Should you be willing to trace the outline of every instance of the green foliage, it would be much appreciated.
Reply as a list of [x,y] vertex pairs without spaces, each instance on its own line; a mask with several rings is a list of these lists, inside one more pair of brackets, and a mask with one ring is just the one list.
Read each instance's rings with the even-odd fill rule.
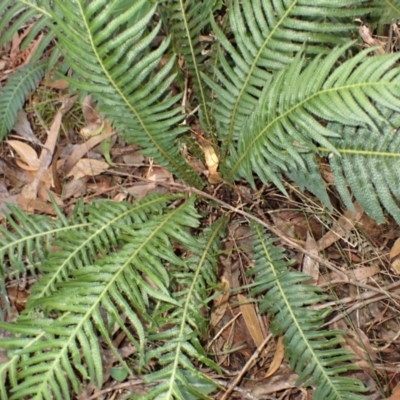
[[[285,193],[283,181],[285,175],[314,193],[329,209],[331,205],[318,166],[324,156],[330,163],[338,193],[350,209],[352,193],[368,213],[382,223],[387,211],[400,223],[399,146],[400,72],[397,55],[374,56],[370,50],[359,51],[353,19],[396,7],[396,2],[352,0],[273,0],[230,1],[223,30],[217,16],[223,2],[210,0],[118,1],[7,0],[0,5],[0,33],[13,24],[7,40],[27,21],[33,21],[32,33],[27,39],[28,44],[44,26],[48,43],[55,37],[58,44],[52,59],[61,53],[73,72],[69,83],[82,94],[91,93],[100,109],[126,141],[141,144],[144,153],[194,187],[202,187],[203,181],[181,156],[177,142],[187,132],[181,95],[172,94],[171,86],[177,75],[179,56],[183,61],[193,85],[203,127],[221,158],[223,179],[233,182],[242,178],[256,188],[258,178],[265,184],[272,182]],[[0,365],[0,394],[2,399],[69,399],[89,383],[101,388],[103,381],[102,347],[109,347],[122,374],[141,375],[149,386],[148,399],[206,399],[216,385],[197,369],[197,363],[219,370],[201,346],[207,335],[208,306],[216,286],[216,263],[226,222],[221,218],[205,230],[195,206],[195,197],[175,196],[149,196],[135,204],[96,201],[89,205],[78,204],[68,219],[58,210],[58,220],[26,215],[13,208],[0,240],[0,257],[2,278],[14,278],[26,269],[37,276],[25,310],[14,323],[0,323],[0,328],[12,335],[0,339],[0,346],[8,350],[8,360]],[[249,273],[255,280],[252,296],[260,298],[261,310],[275,317],[270,330],[276,335],[284,333],[287,359],[299,376],[298,384],[316,386],[314,399],[360,399],[365,389],[360,382],[339,375],[352,369],[350,354],[339,348],[342,332],[319,329],[330,311],[318,312],[308,307],[324,300],[324,295],[316,287],[304,283],[309,277],[290,270],[282,249],[274,247],[274,240],[255,224],[254,267]],[[0,139],[9,132],[27,94],[42,77],[45,65],[34,63],[12,75],[0,97]],[[135,350],[128,360],[121,356],[114,341],[117,332],[123,333]],[[198,37],[205,32],[215,32],[216,42],[206,54]]]
[[341,371],[350,369],[346,363],[354,357],[347,351],[336,346],[344,340],[340,337],[344,332],[332,330],[328,331],[319,329],[332,310],[317,311],[305,307],[323,301],[326,297],[317,286],[301,282],[309,280],[309,276],[302,273],[290,271],[283,249],[274,247],[274,240],[262,230],[260,226],[254,224],[254,252],[255,266],[247,274],[255,276],[255,286],[250,293],[254,295],[267,292],[260,304],[260,311],[268,311],[275,318],[270,328],[274,335],[284,334],[285,355],[290,361],[290,365],[299,375],[297,384],[319,385],[313,396],[318,399],[344,399],[352,400],[364,398],[355,393],[367,392],[359,380],[340,377]]
[[[186,381],[182,369],[201,379],[191,360],[196,359],[218,370],[212,361],[206,358],[199,341],[199,332],[204,338],[206,327],[201,312],[201,307],[207,307],[210,289],[215,286],[217,241],[224,229],[224,220],[218,222],[198,238],[191,235],[187,229],[197,227],[199,217],[194,208],[194,197],[182,201],[180,206],[167,210],[171,202],[179,200],[179,196],[150,196],[135,205],[100,201],[84,207],[69,221],[68,230],[48,227],[47,234],[53,236],[53,249],[38,255],[41,261],[37,268],[43,277],[32,289],[26,309],[15,324],[0,323],[0,327],[18,335],[13,338],[0,339],[0,346],[10,349],[9,360],[1,366],[0,373],[2,377],[0,387],[2,398],[7,398],[5,383],[7,373],[12,387],[12,399],[22,399],[32,395],[38,399],[56,398],[70,399],[70,385],[76,393],[80,391],[80,382],[91,382],[101,388],[103,376],[101,342],[109,345],[115,356],[128,371],[131,371],[112,344],[113,334],[116,328],[122,329],[136,349],[137,368],[146,371],[150,360],[155,359],[164,367],[156,373],[147,375],[147,381],[156,383],[154,393],[170,391],[170,398],[185,398],[181,394]],[[191,256],[187,258],[176,257],[172,243],[179,243]],[[34,241],[23,230],[15,234],[21,244]],[[155,346],[153,350],[145,351],[148,340]],[[42,234],[47,228],[42,224]]]
[[25,101],[25,96],[27,95],[36,88],[36,84],[40,82],[44,74],[45,68],[45,63],[36,63],[34,64],[29,64],[19,70],[12,76],[3,89],[0,98],[0,140],[2,140],[10,131],[14,126],[18,113],[22,108]]

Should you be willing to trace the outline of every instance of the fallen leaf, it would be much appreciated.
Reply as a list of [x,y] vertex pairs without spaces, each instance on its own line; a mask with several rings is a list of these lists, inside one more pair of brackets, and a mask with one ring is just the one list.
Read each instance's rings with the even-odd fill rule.
[[40,142],[39,140],[34,134],[31,126],[29,121],[28,121],[26,112],[24,110],[20,110],[17,115],[17,118],[15,123],[13,129],[19,135],[24,138],[33,143],[39,144],[40,146]]
[[353,204],[356,211],[355,213],[346,212],[344,216],[341,216],[337,222],[328,233],[321,238],[318,242],[318,250],[321,251],[331,246],[332,244],[341,239],[347,241],[346,238],[348,232],[354,230],[356,223],[358,223],[363,216],[364,212],[360,205],[357,202]]
[[400,274],[400,238],[398,239],[397,239],[392,248],[390,252],[390,259],[391,265],[394,271],[398,274]]
[[274,356],[272,361],[264,378],[267,378],[273,375],[279,368],[283,360],[284,356],[284,350],[283,337],[281,334],[278,339]]
[[40,161],[36,152],[30,145],[21,141],[13,140],[6,141],[19,156],[21,160],[16,160],[17,165],[21,168],[28,171],[37,171],[40,165]]
[[52,215],[56,215],[56,213],[52,204],[48,203],[45,202],[39,199],[25,197],[22,192],[18,197],[17,202],[17,203],[21,208],[22,209],[27,212],[37,212]]
[[109,130],[108,129],[108,123],[105,129],[105,132],[100,135],[92,137],[88,140],[77,147],[70,155],[67,159],[65,163],[63,168],[64,174],[68,175],[76,163],[91,149],[100,143],[107,138],[115,134],[115,131]]
[[38,210],[46,208],[40,203],[40,199],[37,203],[29,201],[36,199],[39,184],[41,179],[48,169],[52,159],[62,119],[62,113],[58,110],[57,113],[53,120],[51,127],[47,132],[48,136],[45,144],[43,147],[39,160],[40,164],[36,174],[32,181],[23,187],[18,202],[21,206],[26,207],[25,210],[30,211],[33,209]]
[[253,304],[249,303],[244,295],[238,294],[238,299],[240,303],[240,308],[248,330],[250,334],[253,341],[257,348],[262,344],[264,340],[264,336],[261,329]]
[[43,84],[48,87],[56,89],[61,90],[67,89],[69,86],[69,82],[66,80],[61,78],[54,81],[48,78],[43,81]]
[[97,160],[84,158],[79,160],[72,169],[67,175],[67,177],[73,176],[75,180],[85,176],[95,176],[100,174],[107,170],[109,166],[106,162]]
[[[311,277],[311,281],[306,281],[311,284],[316,284],[318,280],[319,274],[319,262],[307,255],[304,255],[303,264],[303,269],[302,267],[303,272]],[[318,247],[316,242],[312,236],[308,231],[307,234],[305,249],[314,255],[318,256]]]
[[211,145],[205,144],[200,146],[204,152],[205,160],[209,173],[208,180],[211,184],[216,184],[220,182],[222,180],[217,170],[218,170],[219,163],[219,159],[214,149]]
[[128,189],[126,189],[127,192],[138,200],[146,196],[149,192],[153,190],[158,186],[158,182],[162,182],[173,181],[172,174],[165,169],[161,167],[151,167],[145,177],[149,181],[143,182],[138,182]]
[[393,390],[392,395],[388,398],[386,399],[389,400],[400,400],[400,384],[398,384]]
[[376,54],[385,54],[385,51],[383,47],[384,43],[372,37],[371,31],[369,29],[366,25],[361,25],[359,28],[359,33],[361,37],[364,42],[368,47],[377,46],[381,46],[381,47],[374,50],[375,55]]
[[380,272],[380,268],[377,264],[376,266],[366,267],[362,267],[354,269],[350,271],[349,270],[349,275],[356,279],[357,280],[363,280],[373,276],[379,273]]
[[228,306],[228,302],[230,294],[230,285],[229,278],[225,271],[219,282],[217,291],[221,293],[213,300],[213,310],[211,314],[211,319],[210,323],[212,327],[216,327],[224,315]]

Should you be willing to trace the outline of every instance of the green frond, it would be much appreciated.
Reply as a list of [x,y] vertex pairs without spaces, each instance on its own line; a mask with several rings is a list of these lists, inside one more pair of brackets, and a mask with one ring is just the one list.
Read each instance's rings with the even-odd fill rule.
[[[124,238],[123,234],[127,226],[139,226],[148,220],[151,215],[161,213],[171,199],[176,199],[176,196],[148,196],[134,205],[122,202],[118,203],[102,200],[96,201],[85,207],[84,211],[86,215],[78,212],[76,216],[71,218],[70,225],[72,229],[60,230],[54,238],[53,246],[59,247],[61,251],[49,253],[46,263],[41,263],[40,270],[43,276],[31,290],[31,295],[38,299],[52,294],[56,289],[58,283],[69,279],[71,271],[80,269],[97,261],[100,254],[104,256],[111,252],[113,247],[117,247]],[[28,302],[27,309],[31,307]],[[140,297],[138,294],[138,302]]]
[[272,72],[280,70],[294,61],[294,56],[301,50],[309,54],[323,54],[328,52],[330,46],[347,42],[349,31],[354,29],[352,18],[361,16],[371,10],[362,6],[362,1],[355,0],[331,1],[322,0],[292,1],[268,1],[256,0],[243,2],[232,0],[229,9],[229,20],[235,40],[235,45],[229,41],[213,21],[213,29],[226,52],[220,52],[220,61],[221,67],[216,73],[219,83],[214,82],[209,78],[203,77],[213,89],[219,100],[215,107],[215,117],[218,121],[218,135],[226,147],[223,153],[229,151],[232,142],[241,139],[246,129],[245,122],[247,117],[256,106],[263,87],[269,84]]
[[54,37],[54,35],[47,28],[50,21],[45,14],[38,12],[37,8],[31,5],[35,6],[38,2],[32,0],[29,7],[26,1],[3,0],[0,5],[0,46],[10,42],[13,39],[14,35],[19,33],[25,28],[29,27],[29,32],[23,40],[21,44],[21,50],[25,50],[40,33],[41,37],[40,42],[31,56],[30,63],[36,63],[41,57],[46,48]]
[[377,8],[377,14],[379,17],[380,22],[383,23],[389,24],[395,22],[399,17],[400,19],[400,1],[398,0],[380,0],[376,1],[378,7]]
[[[161,320],[149,310],[171,306],[182,308],[182,297],[173,297],[170,292],[171,278],[167,273],[166,266],[179,272],[182,279],[186,262],[174,254],[173,242],[178,242],[190,252],[201,247],[187,230],[198,226],[198,216],[194,208],[194,198],[190,198],[179,206],[169,210],[162,207],[162,213],[157,212],[161,203],[168,204],[172,198],[167,196],[152,196],[153,204],[141,210],[136,208],[133,217],[125,209],[124,217],[108,221],[112,209],[105,204],[101,206],[103,212],[98,214],[92,209],[85,211],[90,214],[89,220],[102,218],[100,224],[108,226],[108,252],[94,260],[90,256],[92,243],[86,242],[88,257],[82,257],[85,252],[82,248],[80,266],[63,272],[63,277],[53,282],[52,292],[48,295],[34,286],[28,300],[27,311],[13,324],[2,323],[1,328],[15,335],[11,338],[0,339],[0,346],[8,350],[10,361],[0,367],[0,372],[13,382],[11,399],[22,399],[32,395],[37,399],[70,399],[70,390],[78,394],[81,389],[77,382],[90,383],[102,387],[102,362],[99,335],[110,347],[123,366],[127,367],[112,344],[111,335],[116,326],[123,331],[129,340],[137,349],[137,367],[142,369],[145,355],[145,344],[147,340],[144,322],[150,326],[158,326]],[[207,289],[201,283],[204,277],[214,276],[207,269],[215,266],[215,253],[208,255],[218,234],[213,231],[206,242],[207,251],[203,247],[203,257],[198,266],[199,283],[194,284],[195,290],[207,295]],[[45,274],[54,274],[54,259],[61,260],[69,255],[72,241],[58,242],[55,256],[43,261]],[[185,333],[180,337],[187,341],[180,344],[188,356],[193,356],[201,347],[194,337],[189,341]],[[187,322],[195,311],[191,303],[199,299],[194,294],[186,305]],[[200,360],[207,361],[206,357],[199,355]],[[115,234],[116,244],[110,238]],[[57,315],[57,319],[49,318]]]
[[[172,295],[179,305],[175,306],[166,303],[156,311],[161,316],[168,315],[164,322],[165,327],[159,324],[154,327],[154,333],[149,336],[151,340],[161,341],[160,345],[151,350],[147,354],[146,365],[152,360],[158,361],[161,365],[161,369],[146,376],[146,382],[157,383],[156,387],[148,393],[147,399],[184,400],[189,398],[187,393],[196,394],[194,398],[206,398],[200,389],[209,379],[198,371],[190,360],[196,360],[218,371],[218,366],[207,358],[199,340],[206,337],[208,325],[204,314],[207,310],[211,291],[216,288],[217,257],[219,250],[219,240],[225,229],[226,221],[222,219],[216,222],[199,236],[191,248],[192,254],[183,265],[176,265],[170,269]],[[216,387],[209,384],[207,389],[211,391]]]
[[171,39],[166,39],[155,50],[149,50],[161,27],[160,23],[152,27],[152,21],[156,4],[141,18],[135,22],[135,17],[143,8],[148,6],[148,0],[139,0],[119,15],[114,12],[118,2],[110,4],[107,0],[97,1],[72,1],[67,3],[61,0],[55,0],[53,9],[47,3],[44,10],[54,19],[53,29],[69,63],[76,74],[77,79],[70,79],[71,83],[81,90],[91,93],[98,102],[98,107],[112,122],[127,141],[136,143],[143,147],[145,156],[151,157],[190,184],[198,187],[202,185],[200,178],[183,159],[176,144],[176,138],[186,130],[178,125],[183,118],[180,108],[175,106],[180,101],[181,95],[172,96],[169,88],[175,77],[171,72],[175,61],[173,56],[164,66],[160,66],[161,59],[166,53]]
[[200,42],[200,36],[204,28],[209,22],[209,17],[212,11],[213,0],[204,0],[195,2],[190,0],[171,0],[165,3],[162,9],[164,18],[167,22],[167,26],[171,35],[175,53],[181,55],[190,74],[193,80],[195,91],[194,95],[197,99],[200,105],[200,119],[203,124],[203,127],[210,136],[213,141],[215,141],[214,127],[211,110],[208,104],[210,97],[209,89],[205,84],[201,76],[201,72],[205,73],[210,68],[205,62],[206,58],[202,53],[203,47]]
[[340,377],[341,374],[353,368],[349,363],[353,356],[348,352],[337,346],[342,340],[343,331],[323,331],[321,327],[331,310],[317,311],[306,307],[322,301],[326,298],[319,287],[302,283],[310,278],[306,275],[298,272],[289,271],[289,263],[285,260],[284,249],[273,246],[275,240],[265,233],[259,225],[253,224],[255,266],[248,273],[255,277],[255,287],[251,290],[252,295],[264,295],[260,303],[260,312],[266,311],[275,317],[271,325],[271,330],[274,335],[284,334],[285,355],[290,363],[291,368],[297,372],[299,376],[297,384],[301,384],[317,386],[314,395],[314,400],[336,400],[367,399],[359,394],[367,391],[358,380]]
[[25,100],[25,96],[29,94],[30,91],[34,90],[43,77],[46,65],[45,63],[41,62],[39,63],[32,63],[20,68],[17,72],[12,75],[6,85],[2,89],[0,97],[0,142],[7,135],[14,126],[18,113],[23,107]]
[[9,205],[10,213],[6,215],[7,227],[0,226],[0,260],[1,276],[3,280],[6,277],[13,277],[25,271],[27,262],[33,266],[50,253],[50,249],[54,235],[61,230],[69,228],[63,227],[61,222],[48,217],[36,215],[34,216],[23,213],[20,208],[14,205]]
[[307,65],[305,59],[300,57],[300,52],[292,65],[278,73],[269,86],[265,88],[257,110],[248,121],[246,135],[238,142],[237,149],[231,148],[231,156],[227,161],[228,179],[243,177],[253,183],[253,173],[257,174],[263,182],[272,181],[283,190],[278,173],[296,169],[306,169],[305,154],[318,152],[317,145],[339,158],[340,153],[336,146],[335,138],[343,137],[343,133],[322,124],[321,120],[330,121],[353,127],[361,126],[372,132],[378,132],[381,126],[390,125],[379,110],[380,105],[396,111],[400,111],[400,69],[396,65],[399,55],[388,55],[368,57],[368,49],[342,63],[332,72],[333,67],[349,46],[335,48],[326,58],[317,57]]
[[[380,223],[386,221],[383,209],[390,213],[399,224],[400,222],[400,211],[399,207],[400,195],[400,178],[396,172],[400,166],[400,140],[397,133],[400,126],[400,120],[399,113],[380,106],[379,111],[389,123],[378,131],[374,131],[363,127],[355,128],[332,123],[329,127],[340,134],[340,139],[332,141],[340,156],[331,154],[326,148],[319,148],[320,153],[328,156],[328,160],[333,174],[335,185],[345,204],[349,209],[353,210],[353,203],[349,189],[359,203],[368,214]],[[306,171],[297,170],[290,176],[298,183],[297,177],[303,180],[306,187],[310,190],[315,190],[319,182],[308,178]],[[317,160],[309,154],[309,169],[318,170],[318,165]],[[315,175],[320,174],[319,170]]]

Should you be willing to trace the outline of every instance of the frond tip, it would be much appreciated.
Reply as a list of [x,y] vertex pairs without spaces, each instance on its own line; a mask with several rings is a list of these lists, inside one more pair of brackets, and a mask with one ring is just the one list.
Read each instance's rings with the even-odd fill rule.
[[317,286],[304,284],[309,278],[306,274],[289,271],[287,262],[284,255],[284,249],[275,247],[273,239],[265,233],[259,225],[253,224],[254,236],[255,267],[248,272],[255,277],[255,288],[251,291],[253,295],[265,294],[261,301],[260,312],[266,311],[275,317],[271,325],[271,330],[274,335],[284,334],[285,355],[290,363],[291,368],[299,374],[297,383],[309,386],[317,386],[314,396],[314,400],[334,400],[367,399],[359,394],[368,391],[359,380],[342,377],[338,375],[354,368],[348,362],[354,357],[350,353],[337,346],[344,340],[340,337],[345,332],[339,331],[328,331],[320,329],[325,319],[331,310],[319,311],[305,307],[319,302],[326,297]]

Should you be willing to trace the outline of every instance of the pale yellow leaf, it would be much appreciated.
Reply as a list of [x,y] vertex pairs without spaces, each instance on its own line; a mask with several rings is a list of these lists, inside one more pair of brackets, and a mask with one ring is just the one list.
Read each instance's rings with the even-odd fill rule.
[[39,168],[40,162],[36,152],[30,145],[21,141],[13,140],[6,141],[20,157],[21,161],[17,162],[19,166],[23,169],[31,171],[35,171]]
[[100,174],[107,170],[109,166],[106,162],[92,159],[83,158],[78,161],[74,166],[67,176],[73,176],[75,180],[85,176],[95,176]]

